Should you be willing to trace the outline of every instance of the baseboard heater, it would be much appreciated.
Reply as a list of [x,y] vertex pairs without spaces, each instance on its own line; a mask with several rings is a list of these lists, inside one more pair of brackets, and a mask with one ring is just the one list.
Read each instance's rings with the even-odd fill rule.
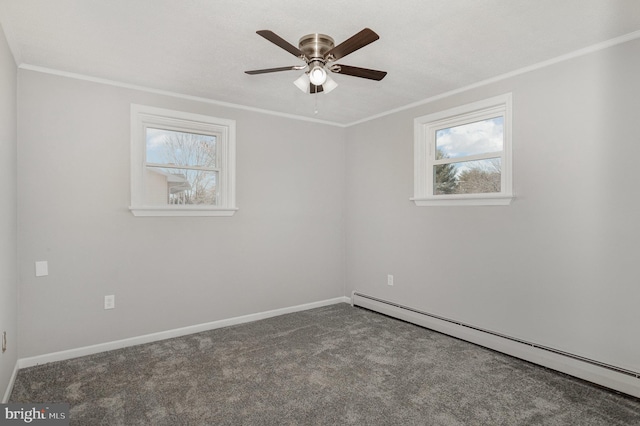
[[369,295],[354,291],[351,298],[351,305],[365,308],[418,325],[495,350],[580,378],[640,398],[640,372],[630,370],[567,352],[488,330],[458,321]]

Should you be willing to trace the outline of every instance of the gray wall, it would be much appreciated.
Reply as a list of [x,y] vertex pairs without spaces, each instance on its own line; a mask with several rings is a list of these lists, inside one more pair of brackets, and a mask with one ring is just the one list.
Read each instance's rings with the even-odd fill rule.
[[[640,157],[640,39],[576,58],[349,128],[347,138],[346,249],[347,289],[359,291],[473,325],[637,371],[640,371],[640,341],[638,337],[640,290],[638,268],[640,257],[640,187],[637,170]],[[513,177],[516,200],[508,207],[416,207],[409,199],[413,193],[413,121],[415,117],[508,92],[513,92]],[[387,274],[394,274],[395,286],[387,286]]]
[[[344,129],[35,72],[20,69],[19,73],[18,222],[18,257],[21,286],[19,321],[21,336],[20,357],[27,357],[311,302],[343,296],[345,284],[344,245]],[[157,218],[134,217],[130,212],[130,103],[194,112],[237,120],[237,204],[240,209],[232,218]],[[35,278],[34,261],[48,260],[49,276]],[[116,295],[116,309],[103,310],[103,296],[109,294]]]
[[15,62],[7,44],[2,27],[0,27],[0,179],[3,195],[0,206],[0,333],[7,331],[7,350],[4,354],[0,354],[0,400],[3,396],[16,363],[17,355],[17,285],[16,234],[16,210],[17,198],[16,153],[17,145],[16,122],[17,71]]

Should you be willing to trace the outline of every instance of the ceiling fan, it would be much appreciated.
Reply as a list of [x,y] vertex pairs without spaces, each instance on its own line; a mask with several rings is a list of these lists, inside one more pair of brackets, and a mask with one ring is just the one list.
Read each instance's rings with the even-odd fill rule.
[[336,46],[330,36],[323,34],[309,34],[302,37],[299,41],[299,47],[297,48],[270,30],[261,30],[256,33],[304,61],[304,64],[292,66],[246,71],[246,73],[251,75],[292,70],[307,70],[293,83],[304,92],[313,94],[322,92],[327,93],[337,87],[337,83],[330,77],[328,71],[335,73],[374,80],[378,81],[383,79],[387,72],[333,63],[333,62],[379,39],[378,35],[369,28],[366,28]]

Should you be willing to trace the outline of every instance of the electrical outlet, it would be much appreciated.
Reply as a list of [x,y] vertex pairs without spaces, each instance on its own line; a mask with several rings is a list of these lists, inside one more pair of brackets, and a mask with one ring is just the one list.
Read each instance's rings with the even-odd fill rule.
[[105,310],[110,309],[114,309],[115,307],[115,295],[106,295],[104,298],[104,308]]
[[394,284],[394,279],[393,275],[388,275],[387,278],[387,283],[389,286],[393,286]]
[[4,353],[7,349],[7,344],[6,331],[3,331],[2,336],[2,353]]

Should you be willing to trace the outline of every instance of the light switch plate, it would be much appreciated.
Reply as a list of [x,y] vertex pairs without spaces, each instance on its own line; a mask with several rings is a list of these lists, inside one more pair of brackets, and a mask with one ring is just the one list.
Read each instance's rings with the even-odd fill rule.
[[49,275],[48,274],[48,262],[46,261],[36,261],[35,264],[35,273],[36,277],[45,276]]

